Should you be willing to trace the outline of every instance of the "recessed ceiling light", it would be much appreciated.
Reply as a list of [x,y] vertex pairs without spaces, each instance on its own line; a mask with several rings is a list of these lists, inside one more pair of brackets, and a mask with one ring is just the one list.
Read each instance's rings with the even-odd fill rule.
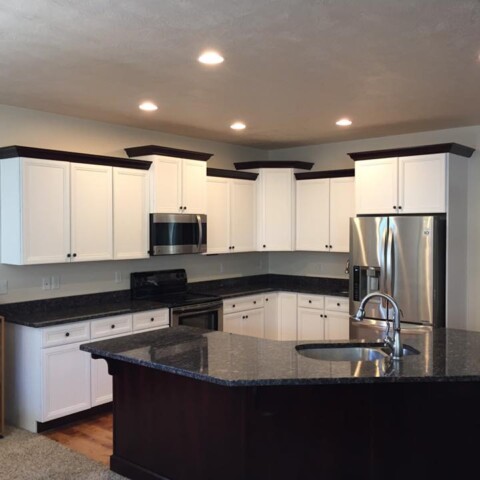
[[336,125],[341,126],[350,126],[352,123],[352,121],[346,118],[342,118],[336,122]]
[[242,122],[236,122],[231,125],[230,126],[231,129],[236,130],[242,130],[246,128],[246,125]]
[[212,51],[207,51],[203,53],[198,57],[198,61],[201,63],[210,65],[214,65],[222,63],[224,59],[218,52]]
[[142,102],[139,106],[139,110],[140,109],[144,111],[150,111],[148,112],[156,111],[158,108],[158,106],[152,102],[148,101],[144,101],[146,102]]

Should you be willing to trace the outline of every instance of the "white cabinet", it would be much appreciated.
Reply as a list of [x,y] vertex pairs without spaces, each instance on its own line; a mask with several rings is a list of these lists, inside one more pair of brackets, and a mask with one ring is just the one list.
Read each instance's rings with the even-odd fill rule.
[[264,335],[266,339],[277,340],[280,338],[280,326],[278,312],[279,312],[278,303],[278,293],[269,293],[264,295]]
[[279,332],[279,336],[278,340],[297,340],[297,294],[288,292],[278,292],[278,302]]
[[294,219],[295,209],[295,184],[292,169],[273,168],[271,169],[260,169],[257,183],[257,249],[261,251],[288,251],[294,249],[294,235],[295,223]]
[[147,258],[149,246],[149,182],[148,171],[136,169],[113,167],[113,237],[114,259],[126,259]]
[[425,155],[384,158],[385,159],[364,160],[355,162],[355,202],[357,214],[428,213],[441,213],[446,211],[446,154]]
[[298,310],[298,340],[324,340],[325,336],[324,330],[325,328],[325,322],[323,312],[323,310],[299,307]]
[[223,331],[225,332],[243,335],[247,335],[262,338],[264,337],[264,299],[262,295],[254,295],[250,296],[240,297],[229,299],[224,301]]
[[153,213],[187,213],[206,214],[206,162],[197,160],[185,159],[156,155],[142,157],[153,162],[151,169],[151,202],[150,211]]
[[255,231],[256,199],[255,183],[248,180],[223,178],[219,177],[207,177],[207,226],[208,230],[207,239],[207,253],[231,253],[251,251],[255,251]]
[[304,180],[297,180],[296,185],[296,250],[316,251],[349,252],[349,218],[355,215],[354,204],[354,177],[339,177],[337,178],[327,178]]
[[342,313],[332,312],[326,311],[324,316],[325,326],[325,331],[324,340],[349,340],[349,315],[346,313]]

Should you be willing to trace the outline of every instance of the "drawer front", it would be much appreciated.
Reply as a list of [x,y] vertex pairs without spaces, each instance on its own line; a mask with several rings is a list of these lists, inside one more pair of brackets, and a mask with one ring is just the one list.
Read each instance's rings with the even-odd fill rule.
[[99,319],[101,320],[95,320],[91,322],[91,338],[93,339],[102,338],[108,336],[113,336],[118,334],[127,333],[132,331],[132,315],[120,315]]
[[164,326],[169,326],[169,309],[163,309],[153,310],[149,311],[136,313],[133,316],[133,330],[134,332],[142,330],[153,329],[158,328]]
[[253,296],[238,297],[226,300],[225,299],[223,305],[224,313],[234,313],[240,311],[249,310],[255,308],[259,308],[264,306],[264,295],[251,295]]
[[314,295],[298,294],[298,307],[321,309],[325,308],[324,307],[324,301],[325,297],[321,295]]
[[325,299],[325,311],[335,311],[347,313],[349,312],[349,299],[344,297],[330,297],[326,296]]
[[49,347],[62,345],[66,345],[72,343],[86,341],[90,339],[90,322],[76,322],[57,326],[49,327],[42,329],[42,347]]

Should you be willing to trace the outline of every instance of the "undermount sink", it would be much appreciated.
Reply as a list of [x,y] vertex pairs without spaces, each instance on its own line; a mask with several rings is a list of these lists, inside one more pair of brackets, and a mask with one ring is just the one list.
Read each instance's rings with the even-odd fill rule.
[[[381,342],[376,344],[302,344],[295,347],[299,354],[309,358],[326,361],[348,361],[352,362],[363,361],[379,361],[390,357],[390,349]],[[420,353],[417,350],[407,345],[403,345],[403,356]]]

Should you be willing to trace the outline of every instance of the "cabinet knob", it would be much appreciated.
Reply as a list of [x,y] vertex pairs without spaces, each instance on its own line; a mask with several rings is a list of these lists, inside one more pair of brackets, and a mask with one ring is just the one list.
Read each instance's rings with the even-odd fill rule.
[[332,247],[333,249],[332,245],[329,245],[330,250]]
[[154,318],[153,317],[149,320],[152,322],[154,322]]
[[266,248],[266,245],[263,245],[263,248]]
[[114,323],[113,325],[112,323],[111,328],[114,329],[115,327]]
[[320,314],[320,317],[323,318],[323,314]]
[[393,206],[393,209],[397,209],[397,207],[395,206]]
[[270,300],[267,298],[265,298],[265,301],[268,302]]
[[71,256],[71,255],[69,252],[67,255],[67,258],[70,258]]
[[255,304],[258,302],[254,301],[252,302]]
[[184,212],[187,208],[185,205],[183,208]]
[[328,245],[325,245],[325,248],[328,248]]
[[67,331],[65,334],[66,337],[69,337],[70,335],[69,331],[68,333]]
[[78,255],[75,253],[74,252],[72,256],[75,257]]
[[312,301],[311,300],[308,301],[311,305]]
[[235,308],[236,305],[234,304],[233,303],[232,308]]
[[232,246],[232,249],[236,248],[234,247],[236,246]]
[[247,314],[245,318],[248,319],[248,315]]
[[337,306],[340,307],[340,303],[337,303]]
[[327,315],[325,313],[324,318],[327,318]]
[[401,210],[402,208],[402,206],[398,206],[398,209]]

